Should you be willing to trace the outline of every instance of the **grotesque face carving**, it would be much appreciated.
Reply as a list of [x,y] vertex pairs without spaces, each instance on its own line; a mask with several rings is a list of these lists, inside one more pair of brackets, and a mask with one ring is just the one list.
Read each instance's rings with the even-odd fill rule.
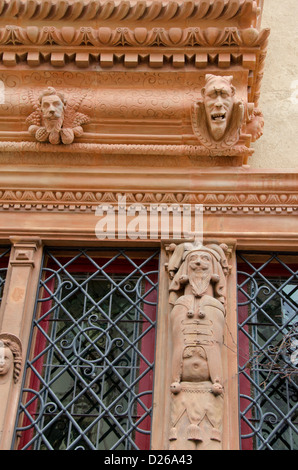
[[202,251],[198,251],[191,254],[190,253],[189,260],[189,268],[194,271],[197,272],[201,272],[210,269],[211,265],[211,256],[209,253]]
[[210,253],[202,251],[196,251],[189,254],[187,262],[188,262],[188,273],[189,283],[191,286],[193,292],[196,296],[200,296],[204,294],[207,290],[210,284],[212,276],[212,256]]
[[206,75],[206,85],[202,90],[202,95],[205,108],[207,123],[210,132],[215,141],[218,141],[222,139],[226,131],[230,121],[232,113],[234,102],[235,88],[231,85],[232,77],[223,77],[211,75]]
[[54,94],[53,95],[43,96],[41,99],[41,108],[42,114],[44,119],[49,121],[56,120],[60,119],[63,115],[64,108],[64,104],[58,95]]
[[14,358],[13,359],[13,354],[9,347],[6,347],[2,341],[0,341],[0,376],[2,376],[6,375],[11,368],[13,364]]

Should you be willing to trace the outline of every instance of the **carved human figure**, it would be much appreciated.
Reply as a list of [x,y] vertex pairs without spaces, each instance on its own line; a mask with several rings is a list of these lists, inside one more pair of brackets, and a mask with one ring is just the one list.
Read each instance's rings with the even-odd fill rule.
[[172,281],[170,287],[170,302],[173,306],[171,313],[172,339],[173,346],[172,357],[171,410],[170,450],[218,450],[222,448],[223,385],[222,359],[221,352],[223,341],[225,318],[225,291],[228,268],[225,252],[226,245],[211,244],[206,246],[186,243],[178,246],[174,252],[168,266]]
[[75,137],[80,137],[83,133],[83,129],[81,125],[86,123],[90,120],[86,115],[76,112],[76,109],[69,107],[63,93],[58,92],[53,87],[49,87],[41,93],[39,97],[38,104],[35,105],[36,110],[27,118],[27,123],[30,124],[29,129],[29,133],[35,137],[38,142],[48,142],[52,144],[57,144],[61,143],[65,144],[69,144],[73,142]]
[[233,76],[219,76],[208,74],[205,77],[205,85],[201,91],[202,99],[194,104],[192,115],[193,130],[204,146],[218,148],[227,148],[237,143],[239,138],[244,116],[244,107],[243,102],[236,97],[236,89],[232,84]]
[[44,128],[38,129],[35,135],[38,140],[43,141],[48,139],[52,144],[58,144],[60,141],[60,132],[62,129],[64,117],[64,108],[66,103],[62,94],[58,93],[53,89],[49,89],[41,94],[40,99],[41,110],[43,119]]
[[234,102],[235,88],[231,83],[233,77],[219,77],[212,75],[206,75],[206,85],[201,91],[205,107],[208,126],[211,134],[216,141],[222,139],[230,122]]
[[21,370],[22,352],[21,344],[18,338],[11,334],[3,333],[0,336],[0,385],[5,384],[9,379],[11,375],[15,383],[19,380],[20,370]]

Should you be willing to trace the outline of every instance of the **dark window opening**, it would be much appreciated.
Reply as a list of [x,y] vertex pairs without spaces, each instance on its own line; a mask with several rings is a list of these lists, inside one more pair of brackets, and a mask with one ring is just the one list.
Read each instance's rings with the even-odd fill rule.
[[158,252],[126,249],[82,249],[62,250],[46,249],[32,329],[30,352],[27,362],[14,445],[19,449],[41,450],[45,449],[56,450],[84,449],[89,450],[110,450],[149,449],[151,423],[158,274]]
[[238,335],[240,410],[241,448],[245,450],[298,450],[298,288],[298,256],[294,254],[270,253],[246,253],[240,252],[237,259],[238,267]]

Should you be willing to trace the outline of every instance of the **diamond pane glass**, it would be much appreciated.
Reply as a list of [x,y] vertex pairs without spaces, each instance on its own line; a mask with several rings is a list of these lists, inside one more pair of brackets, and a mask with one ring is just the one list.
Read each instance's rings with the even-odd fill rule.
[[70,251],[47,250],[40,279],[40,288],[32,331],[30,354],[27,361],[26,374],[20,407],[15,443],[19,449],[52,450],[84,449],[89,450],[121,450],[149,448],[151,420],[158,272],[158,253],[154,251],[144,253],[127,249],[106,251],[79,249]]
[[298,336],[298,255],[275,253],[238,253],[238,323],[240,407],[241,443],[244,450],[298,450],[298,445]]

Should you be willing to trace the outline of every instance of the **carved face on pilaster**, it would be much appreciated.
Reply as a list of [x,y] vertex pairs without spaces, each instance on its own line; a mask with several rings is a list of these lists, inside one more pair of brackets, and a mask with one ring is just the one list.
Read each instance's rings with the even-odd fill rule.
[[9,347],[6,347],[2,340],[1,342],[0,340],[0,376],[4,376],[8,373],[11,368],[13,364],[13,354]]
[[204,294],[207,290],[210,284],[212,276],[213,271],[212,266],[212,256],[210,253],[202,251],[195,251],[189,254],[187,258],[187,267],[189,283],[191,287],[194,294],[200,296]]
[[223,77],[211,75],[206,75],[206,84],[202,91],[202,95],[205,108],[207,123],[210,132],[215,141],[218,141],[222,139],[230,122],[234,103],[235,88],[232,86],[231,82],[233,77]]
[[11,378],[10,372],[12,373],[15,384],[19,380],[22,358],[22,348],[20,340],[14,335],[6,333],[1,333],[0,336],[0,385],[5,383],[10,376]]
[[219,244],[213,243],[205,245],[198,243],[183,243],[176,246],[167,266],[172,281],[170,285],[170,296],[169,301],[173,306],[179,295],[190,294],[196,297],[200,297],[205,294],[213,296],[225,305],[226,298],[226,277],[229,270],[226,255],[228,248],[225,244]]

